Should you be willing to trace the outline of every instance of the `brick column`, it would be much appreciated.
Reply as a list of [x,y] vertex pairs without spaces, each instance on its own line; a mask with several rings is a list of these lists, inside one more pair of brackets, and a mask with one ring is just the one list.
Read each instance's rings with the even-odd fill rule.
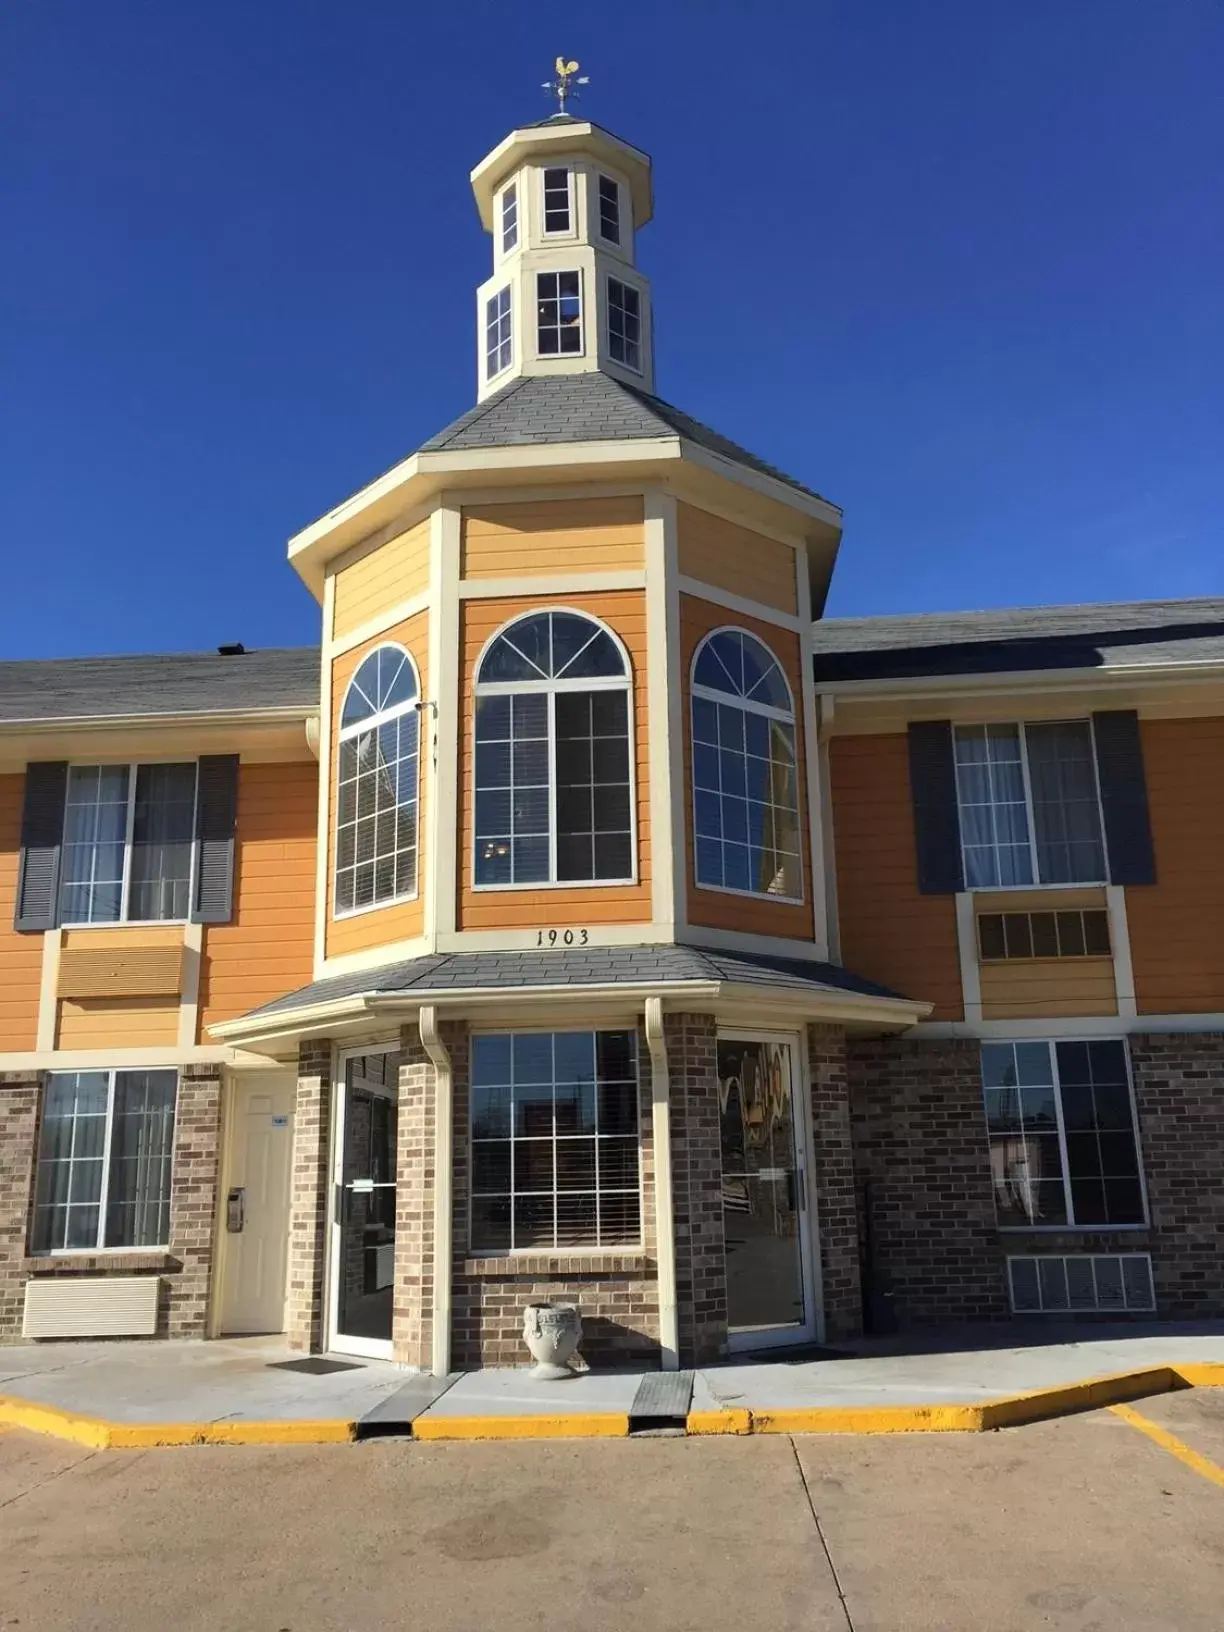
[[172,1164],[169,1250],[181,1265],[179,1272],[169,1277],[168,1336],[172,1338],[203,1338],[206,1334],[212,1276],[220,1152],[222,1067],[218,1064],[190,1064],[180,1067]]
[[725,1352],[727,1335],[726,1268],[723,1223],[720,1123],[718,1097],[715,1017],[707,1014],[676,1014],[663,1017],[668,1056],[671,1098],[672,1154],[679,1344],[682,1365],[704,1364]]
[[294,1129],[287,1270],[286,1339],[290,1349],[316,1353],[325,1343],[323,1297],[326,1251],[332,1103],[332,1044],[326,1040],[309,1040],[300,1044]]
[[393,1327],[393,1351],[396,1362],[429,1370],[432,1364],[434,1263],[434,1208],[436,1071],[423,1046],[415,1024],[402,1029],[398,1084],[398,1098]]
[[826,1339],[844,1339],[861,1335],[862,1327],[858,1214],[854,1171],[844,1032],[834,1025],[808,1025],[807,1035],[814,1145],[814,1205],[820,1243],[821,1287]]
[[0,1341],[20,1341],[26,1276],[24,1266],[31,1209],[38,1124],[40,1079],[27,1073],[0,1073]]

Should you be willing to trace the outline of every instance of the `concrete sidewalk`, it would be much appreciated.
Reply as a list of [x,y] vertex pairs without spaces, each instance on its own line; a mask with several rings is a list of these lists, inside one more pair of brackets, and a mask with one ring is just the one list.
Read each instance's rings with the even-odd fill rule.
[[436,1379],[380,1362],[297,1356],[269,1340],[174,1343],[117,1342],[32,1345],[0,1349],[0,1421],[99,1447],[197,1443],[312,1443],[409,1434],[418,1439],[613,1437],[667,1429],[701,1435],[782,1432],[897,1432],[988,1429],[1181,1388],[1224,1383],[1224,1326],[1089,1330],[1069,1333],[1065,1341],[902,1353],[845,1352],[818,1359],[723,1364],[683,1373],[586,1372],[559,1383],[539,1383],[522,1370],[483,1371]]

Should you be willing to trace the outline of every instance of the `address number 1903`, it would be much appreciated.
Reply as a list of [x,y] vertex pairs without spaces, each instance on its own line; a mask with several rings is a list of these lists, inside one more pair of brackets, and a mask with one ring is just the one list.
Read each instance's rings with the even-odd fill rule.
[[537,947],[568,947],[585,946],[589,944],[589,931],[585,928],[575,928],[557,929],[539,929],[537,933]]

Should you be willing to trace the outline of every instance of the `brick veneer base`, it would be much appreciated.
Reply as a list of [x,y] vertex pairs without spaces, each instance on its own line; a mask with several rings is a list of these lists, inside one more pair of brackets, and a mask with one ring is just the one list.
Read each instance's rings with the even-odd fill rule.
[[815,1208],[820,1247],[821,1287],[826,1340],[851,1339],[862,1333],[862,1308],[857,1208],[844,1031],[835,1026],[813,1025],[806,1029],[812,1110]]
[[323,1302],[330,1160],[332,1044],[318,1039],[300,1044],[294,1121],[286,1282],[286,1343],[291,1349],[308,1352],[320,1349],[325,1341]]

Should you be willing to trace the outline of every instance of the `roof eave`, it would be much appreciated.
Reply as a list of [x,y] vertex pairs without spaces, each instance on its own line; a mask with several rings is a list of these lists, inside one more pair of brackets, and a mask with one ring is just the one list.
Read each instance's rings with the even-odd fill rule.
[[1103,681],[1111,683],[1209,681],[1224,677],[1224,660],[1210,662],[1102,665],[1062,669],[955,672],[946,674],[833,680],[816,673],[815,686],[819,693],[846,696],[873,697],[938,695],[947,692],[972,691],[983,695],[991,691],[1042,691],[1089,687]]
[[0,720],[0,735],[21,735],[31,731],[72,730],[85,728],[108,729],[132,729],[146,726],[167,727],[207,724],[214,726],[291,723],[308,720],[319,713],[319,703],[317,699],[310,703],[264,708],[231,708],[220,710],[179,710],[102,715],[98,714],[42,716]]
[[647,224],[653,216],[653,199],[650,158],[646,153],[589,120],[574,123],[540,124],[517,128],[506,136],[469,174],[482,226],[488,231],[493,231],[493,201],[499,185],[513,170],[532,157],[563,148],[582,153],[603,154],[625,172],[631,186],[635,230]]

